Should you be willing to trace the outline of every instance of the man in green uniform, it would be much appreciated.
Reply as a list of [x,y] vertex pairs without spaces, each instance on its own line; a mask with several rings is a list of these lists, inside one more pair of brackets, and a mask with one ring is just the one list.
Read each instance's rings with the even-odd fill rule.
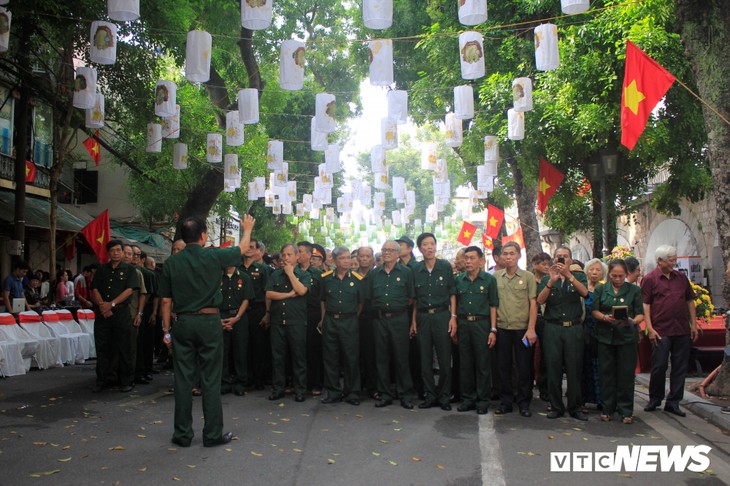
[[483,270],[484,262],[484,255],[480,247],[470,246],[465,249],[464,260],[466,271],[456,277],[458,332],[460,359],[460,370],[462,402],[457,409],[460,413],[475,409],[478,414],[487,414],[489,405],[491,385],[491,364],[490,359],[491,349],[496,345],[496,321],[499,302],[496,279]]
[[[418,336],[412,335],[409,344],[409,367],[414,388],[418,397],[424,398],[424,389],[422,379],[421,362]],[[414,241],[405,235],[396,240],[400,247],[399,259],[399,263],[407,267],[413,272],[417,262],[413,253]],[[408,315],[410,320],[413,310],[412,304],[408,309]],[[432,369],[430,363],[428,369]]]
[[[250,236],[255,220],[249,215],[244,215],[242,222],[243,234],[238,247],[208,249],[204,248],[208,235],[204,219],[198,216],[186,217],[181,224],[180,231],[186,244],[184,249],[171,257],[165,262],[159,284],[159,295],[162,299],[162,317],[166,343],[171,341],[174,360],[174,384],[175,404],[174,427],[172,442],[182,447],[188,447],[193,439],[192,418],[192,397],[190,392],[195,377],[199,375],[202,388],[202,402],[204,416],[203,445],[207,447],[229,443],[233,433],[223,433],[223,417],[220,393],[223,357],[223,335],[219,307],[222,303],[221,286],[221,272],[228,267],[238,265],[242,254],[248,247]],[[170,338],[171,314],[174,310],[177,318]]]
[[309,272],[311,276],[312,284],[307,296],[307,388],[316,396],[321,393],[323,382],[322,337],[317,327],[322,319],[320,293],[322,271],[311,265],[311,260],[313,252],[313,245],[305,240],[296,244],[298,249],[297,258],[298,267],[302,270]]
[[316,243],[312,245],[312,254],[310,262],[313,267],[321,271],[324,271],[324,263],[326,252],[324,248],[320,245]]
[[[375,355],[375,337],[373,323],[376,316],[366,296],[363,302],[363,306],[358,319],[359,328],[361,385],[368,395],[374,398],[379,398],[377,391],[377,371]],[[358,262],[359,266],[358,273],[364,277],[363,284],[363,288],[368,288],[368,279],[374,267],[374,253],[372,247],[360,247],[358,250]]]
[[[451,345],[457,331],[456,300],[454,279],[451,264],[447,261],[436,258],[437,240],[433,233],[423,233],[417,237],[418,248],[424,259],[413,267],[413,273],[416,299],[412,316],[411,335],[417,335],[425,400],[419,406],[422,410],[439,404],[443,411],[451,410],[450,400],[451,392]],[[435,349],[439,367],[438,389],[436,386],[432,369],[434,348]]]
[[99,268],[91,285],[93,299],[98,307],[94,325],[94,336],[97,353],[96,384],[91,390],[98,393],[105,388],[112,363],[112,358],[115,350],[118,356],[120,392],[132,391],[134,375],[134,362],[132,358],[132,318],[129,307],[130,299],[134,290],[139,288],[140,284],[135,267],[123,262],[123,243],[118,240],[110,240],[106,246],[110,261]]
[[413,277],[410,270],[397,262],[400,249],[397,241],[389,240],[382,245],[383,266],[371,271],[367,292],[376,315],[375,323],[375,346],[380,399],[376,402],[375,407],[384,407],[392,403],[395,394],[390,385],[390,368],[391,356],[394,358],[397,390],[402,408],[412,409],[415,393],[409,367],[409,321],[408,308],[414,296]]
[[549,270],[549,274],[544,276],[538,287],[537,304],[545,304],[544,311],[545,326],[543,340],[545,352],[549,396],[552,410],[546,415],[550,419],[562,417],[567,409],[562,400],[562,376],[564,368],[567,376],[567,393],[568,397],[567,410],[572,417],[585,422],[588,418],[582,411],[581,387],[583,355],[583,331],[582,324],[585,314],[585,306],[582,298],[588,297],[587,280],[583,272],[571,272],[572,254],[569,248],[562,246],[554,252],[554,261]]
[[223,329],[224,347],[221,390],[221,394],[226,394],[232,392],[237,396],[245,396],[245,388],[248,377],[248,356],[249,323],[247,310],[250,302],[254,298],[253,282],[249,276],[235,266],[230,266],[225,271],[221,280],[221,291],[223,299],[219,307],[221,315],[221,321]]
[[295,401],[303,402],[305,398],[307,371],[306,351],[307,325],[307,294],[312,284],[311,274],[297,267],[297,247],[292,244],[286,244],[281,248],[280,255],[282,267],[274,271],[267,282],[266,299],[270,301],[271,342],[273,366],[273,390],[268,400],[277,400],[284,397],[285,389],[285,377],[287,348],[291,356]]
[[[320,325],[322,329],[325,387],[328,396],[321,401],[324,404],[340,402],[343,398],[352,405],[359,405],[360,380],[359,357],[359,339],[358,316],[362,308],[361,288],[363,277],[358,273],[350,269],[351,261],[348,249],[340,246],[333,249],[333,257],[336,270],[325,272],[322,276],[321,306],[323,319]],[[340,384],[340,368],[344,368],[344,389]]]
[[238,270],[251,277],[254,296],[249,302],[247,312],[249,323],[249,353],[248,351],[250,383],[258,390],[264,389],[265,380],[271,375],[271,346],[269,336],[269,315],[266,303],[265,290],[268,278],[271,272],[271,268],[257,261],[264,245],[256,239],[251,239],[248,247],[244,254],[242,263]]

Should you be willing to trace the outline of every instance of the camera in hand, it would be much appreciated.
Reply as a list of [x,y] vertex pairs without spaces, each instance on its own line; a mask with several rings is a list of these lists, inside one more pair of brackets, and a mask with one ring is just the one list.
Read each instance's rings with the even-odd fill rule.
[[565,264],[565,258],[563,257],[558,257],[557,260],[557,262],[561,264]]

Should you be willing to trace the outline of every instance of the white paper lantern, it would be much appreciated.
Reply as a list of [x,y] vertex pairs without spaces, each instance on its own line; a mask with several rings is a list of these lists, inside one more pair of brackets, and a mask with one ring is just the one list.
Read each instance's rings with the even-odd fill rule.
[[336,122],[334,117],[336,106],[336,99],[333,94],[325,93],[317,93],[315,101],[315,113],[316,127],[317,131],[324,133],[330,133],[336,130]]
[[114,64],[116,59],[117,33],[117,26],[113,23],[101,21],[95,21],[91,23],[90,35],[91,39],[90,44],[90,60],[95,63],[102,64]]
[[393,9],[393,4],[392,0],[363,0],[363,18],[364,24],[367,28],[379,30],[388,28],[392,25]]
[[11,25],[12,17],[12,13],[8,10],[3,7],[0,7],[0,52],[6,52],[9,47],[9,40]]
[[384,150],[394,149],[398,147],[398,134],[397,125],[392,121],[388,117],[381,119],[381,145]]
[[328,173],[333,174],[338,172],[342,170],[340,162],[340,146],[337,144],[330,144],[325,152],[325,162],[326,168]]
[[295,181],[288,181],[287,184],[286,194],[288,202],[295,201],[297,198],[297,182]]
[[532,89],[532,83],[530,78],[524,77],[514,78],[512,85],[512,88],[514,104],[513,109],[519,112],[525,112],[533,110]]
[[400,210],[394,210],[392,211],[391,212],[392,224],[395,226],[402,226],[403,222],[402,219],[402,215]]
[[437,152],[437,144],[433,142],[427,142],[422,144],[421,155],[421,169],[426,170],[436,170]]
[[267,168],[274,170],[281,169],[282,164],[284,160],[283,155],[283,142],[279,140],[269,140],[267,147]]
[[273,0],[241,0],[241,23],[243,27],[252,30],[260,30],[268,28],[271,25],[273,13]]
[[499,157],[499,146],[498,137],[489,135],[484,137],[484,161],[487,162],[494,161],[498,161]]
[[74,107],[82,109],[88,109],[93,107],[96,93],[97,81],[97,74],[95,68],[80,66],[76,68],[74,85],[73,104]]
[[210,72],[212,45],[212,37],[210,33],[200,30],[190,30],[187,35],[186,54],[185,75],[188,81],[192,83],[204,83],[210,80]]
[[161,80],[156,83],[155,90],[155,96],[154,100],[155,106],[155,115],[162,117],[169,117],[175,115],[176,111],[176,84],[171,81]]
[[425,218],[425,219],[427,223],[434,223],[437,221],[438,217],[438,212],[436,207],[433,203],[427,207]]
[[162,146],[162,126],[157,123],[147,123],[146,152],[157,153],[161,152]]
[[369,70],[370,78],[370,84],[376,86],[387,86],[393,83],[393,48],[391,39],[377,39],[368,42],[368,46],[370,58]]
[[239,112],[237,111],[231,111],[226,113],[226,144],[230,146],[239,146],[244,144],[244,131],[243,124],[239,120]]
[[590,9],[590,0],[561,0],[561,8],[562,12],[568,15],[582,13]]
[[461,75],[463,79],[476,79],[485,76],[485,65],[483,45],[483,39],[480,33],[472,31],[466,31],[459,34],[459,47],[461,71]]
[[385,206],[385,193],[380,192],[376,192],[373,196],[373,203],[374,209],[380,210],[380,211],[384,210]]
[[392,194],[394,199],[399,203],[405,203],[405,181],[404,177],[393,176],[392,181]]
[[488,15],[487,0],[459,0],[458,7],[458,12],[459,22],[462,24],[471,26],[480,24],[484,22],[488,19]]
[[454,113],[456,118],[461,120],[466,119],[472,119],[474,116],[474,100],[472,87],[468,85],[461,86],[454,87]]
[[288,163],[281,163],[281,169],[273,170],[273,185],[277,187],[286,187],[288,180]]
[[509,109],[507,113],[508,115],[508,139],[517,141],[524,139],[524,112],[518,112],[513,109]]
[[187,168],[188,164],[188,148],[187,144],[181,143],[177,143],[173,145],[173,168],[181,170]]
[[411,212],[416,209],[415,208],[416,206],[415,191],[411,190],[407,191],[405,191],[405,208],[409,210],[409,212]]
[[255,124],[259,122],[259,94],[257,89],[253,88],[246,88],[238,91],[238,103],[239,121],[243,124]]
[[235,178],[238,173],[238,154],[225,154],[224,159],[224,179],[230,179]]
[[94,103],[92,108],[86,110],[85,117],[85,125],[87,128],[98,129],[104,127],[105,110],[104,105],[104,96],[100,93],[96,93]]
[[404,90],[392,90],[387,92],[388,112],[388,117],[398,125],[406,124],[408,120],[408,93]]
[[453,148],[459,147],[463,142],[463,132],[462,121],[456,118],[455,113],[448,113],[445,118],[445,131],[446,145]]
[[314,117],[311,119],[310,136],[310,140],[311,150],[316,151],[324,151],[329,146],[326,133],[320,132],[316,129],[316,120]]
[[294,91],[294,90],[302,90],[304,81],[305,55],[305,46],[304,42],[296,40],[286,40],[281,43],[280,58],[280,85],[281,89]]
[[550,71],[558,68],[560,63],[559,54],[557,26],[553,24],[547,23],[535,27],[534,32],[536,67],[538,71]]
[[443,183],[448,180],[448,167],[446,159],[437,159],[436,166],[436,170],[435,168],[433,178],[436,182]]
[[206,154],[207,162],[212,163],[218,163],[222,162],[223,156],[223,136],[219,133],[207,133]]
[[174,116],[162,118],[162,138],[175,139],[179,138],[180,134],[180,106],[176,104],[176,112]]
[[373,174],[373,187],[376,189],[380,189],[384,190],[390,188],[388,183],[389,179],[388,174],[386,168],[386,172],[376,173]]
[[484,163],[485,171],[486,175],[490,177],[496,177],[498,174],[498,162],[496,161],[489,161],[491,162],[486,162]]
[[379,173],[386,172],[386,158],[384,148],[380,145],[374,145],[371,150],[371,171],[374,173]]
[[136,20],[140,15],[139,0],[108,0],[108,15],[111,19],[125,22]]

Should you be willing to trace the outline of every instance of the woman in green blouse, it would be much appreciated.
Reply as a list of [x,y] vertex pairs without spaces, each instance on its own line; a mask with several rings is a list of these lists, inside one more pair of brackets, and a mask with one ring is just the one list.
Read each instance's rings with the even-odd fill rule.
[[592,310],[592,315],[597,321],[595,333],[598,346],[598,351],[603,408],[601,420],[606,422],[612,420],[614,412],[618,411],[626,425],[633,423],[634,374],[637,360],[637,344],[639,340],[638,328],[640,323],[644,320],[641,288],[625,281],[628,272],[626,264],[623,259],[616,259],[609,262],[608,269],[609,282],[596,287]]

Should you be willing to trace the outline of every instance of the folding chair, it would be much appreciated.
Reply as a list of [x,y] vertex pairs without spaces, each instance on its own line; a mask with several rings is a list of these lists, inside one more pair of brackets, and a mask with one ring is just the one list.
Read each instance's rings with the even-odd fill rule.
[[53,333],[42,323],[40,315],[33,311],[24,311],[19,314],[19,326],[31,336],[31,338],[37,340],[39,346],[34,358],[39,369],[44,369],[59,366],[63,366],[63,362],[61,358],[61,340],[53,335]]
[[89,358],[96,358],[96,353],[94,333],[94,325],[95,315],[92,310],[84,309],[79,309],[77,312],[77,317],[78,323],[83,332],[84,332],[90,336],[90,345]]
[[[24,347],[24,343],[15,341],[9,337],[10,332],[5,333],[5,328],[10,326],[17,327],[14,316],[5,312],[0,315],[0,375],[5,377],[21,375],[27,372],[24,359],[21,351]],[[30,357],[28,360],[28,370],[30,366]]]
[[91,339],[89,335],[83,331],[79,325],[74,319],[72,313],[68,310],[63,309],[55,311],[60,324],[66,328],[68,332],[65,336],[74,337],[78,342],[75,355],[75,363],[82,364],[90,355]]

